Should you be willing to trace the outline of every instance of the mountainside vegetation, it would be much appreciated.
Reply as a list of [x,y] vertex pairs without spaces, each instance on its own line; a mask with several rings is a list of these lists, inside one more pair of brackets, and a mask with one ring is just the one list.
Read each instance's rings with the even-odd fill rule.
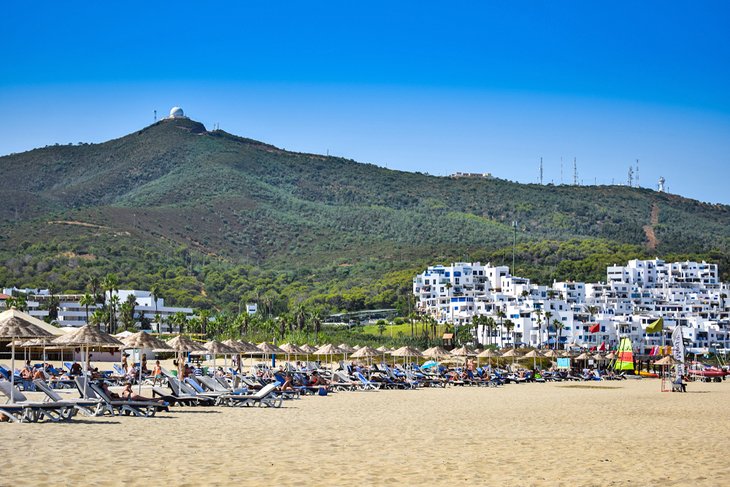
[[91,278],[116,273],[121,288],[158,288],[168,303],[236,312],[242,302],[255,301],[271,315],[306,305],[333,311],[397,306],[404,310],[412,276],[430,264],[469,260],[511,265],[513,221],[517,221],[516,273],[545,284],[557,280],[605,280],[605,266],[632,258],[703,259],[719,263],[724,279],[728,277],[730,238],[730,207],[704,203],[647,189],[611,186],[524,185],[498,179],[447,178],[392,170],[341,158],[284,151],[270,145],[217,130],[210,132],[194,120],[163,120],[130,135],[103,143],[47,147],[0,158],[0,285],[26,287],[50,287],[56,292],[84,292]]

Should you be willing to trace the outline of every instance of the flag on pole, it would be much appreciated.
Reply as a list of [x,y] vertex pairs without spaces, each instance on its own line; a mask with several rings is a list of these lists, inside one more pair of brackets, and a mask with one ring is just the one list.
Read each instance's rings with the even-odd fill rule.
[[676,326],[672,333],[671,340],[672,338],[672,351],[674,359],[679,363],[677,366],[677,375],[683,375],[684,371],[685,351],[684,347],[682,331],[681,326]]
[[606,343],[604,340],[598,348],[598,351],[601,352],[605,352],[606,350]]
[[663,328],[663,318],[659,318],[659,319],[655,321],[647,326],[646,331],[647,334],[660,332]]
[[600,331],[600,325],[597,323],[591,326],[590,326],[588,331],[591,333],[596,333]]

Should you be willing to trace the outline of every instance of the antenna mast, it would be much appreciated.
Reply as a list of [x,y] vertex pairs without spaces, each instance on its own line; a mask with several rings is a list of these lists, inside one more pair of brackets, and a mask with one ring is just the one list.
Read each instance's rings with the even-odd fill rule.
[[633,168],[634,167],[630,166],[628,172],[628,178],[627,182],[629,187],[633,187]]
[[636,187],[640,187],[639,174],[639,159],[636,159],[636,168],[635,175]]
[[573,172],[574,172],[573,179],[573,185],[576,186],[578,185],[578,179],[577,162],[577,158],[574,157]]
[[156,123],[157,119],[157,110],[154,110],[154,120]]
[[560,162],[560,184],[562,185],[564,181],[563,176],[563,158],[561,155]]
[[541,156],[540,161],[540,185],[543,185],[543,159]]

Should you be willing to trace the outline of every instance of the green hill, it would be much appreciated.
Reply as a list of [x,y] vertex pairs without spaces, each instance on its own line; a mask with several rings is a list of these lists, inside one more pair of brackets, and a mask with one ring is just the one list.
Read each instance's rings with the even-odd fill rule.
[[730,237],[730,208],[643,189],[614,186],[558,186],[524,185],[497,179],[455,179],[392,170],[340,158],[284,151],[267,144],[218,131],[209,132],[198,122],[182,119],[161,121],[132,134],[105,143],[47,147],[0,158],[0,264],[0,284],[53,285],[58,291],[83,289],[90,276],[115,272],[124,286],[148,287],[157,282],[170,300],[182,304],[229,306],[243,299],[266,299],[282,309],[295,302],[316,300],[337,308],[392,305],[408,286],[411,273],[430,262],[469,258],[511,263],[512,220],[518,220],[519,255],[517,272],[542,280],[555,278],[600,279],[611,259],[659,255],[727,260]]

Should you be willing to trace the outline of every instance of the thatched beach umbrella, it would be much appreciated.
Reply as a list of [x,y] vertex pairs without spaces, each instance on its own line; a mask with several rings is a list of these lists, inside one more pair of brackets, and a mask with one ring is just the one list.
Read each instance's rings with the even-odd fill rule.
[[19,339],[36,338],[41,338],[51,336],[51,333],[42,328],[25,318],[25,313],[20,312],[14,308],[12,308],[0,314],[0,338],[8,338],[12,341],[11,350],[11,392],[10,403],[14,403],[15,350],[15,340]]
[[290,355],[295,355],[295,361],[298,354],[305,354],[305,352],[295,345],[290,343],[285,344],[278,347],[285,352],[287,356],[287,361],[290,361]]
[[305,354],[310,355],[319,350],[315,347],[308,344],[305,344],[299,347]]
[[427,349],[422,352],[422,356],[430,358],[437,360],[450,355],[449,351],[448,351],[443,348],[439,346],[435,346]]
[[275,364],[275,359],[276,355],[287,355],[282,349],[277,346],[267,342],[263,342],[259,344],[258,343],[257,347],[264,355],[266,361],[266,357],[268,356],[272,358],[272,368]]
[[191,338],[184,335],[179,335],[167,341],[166,343],[176,354],[178,358],[178,378],[182,383],[183,377],[183,354],[191,352],[204,351],[205,349],[200,343],[195,341]]
[[533,358],[533,370],[536,369],[536,358],[541,357],[541,354],[536,350],[531,350],[531,351],[522,357],[523,358]]
[[466,345],[463,345],[463,346],[452,350],[450,353],[451,356],[456,357],[463,357],[464,359],[464,364],[466,367],[466,364],[468,356],[473,356],[475,355]]
[[[85,352],[85,369],[88,376],[89,371],[89,348],[96,348],[117,349],[124,344],[120,341],[111,335],[101,331],[94,326],[90,325],[85,325],[75,331],[57,338],[53,342],[54,344],[65,345],[73,345],[83,348]],[[87,393],[88,377],[87,377],[84,384],[84,397],[87,397]]]
[[513,358],[512,362],[514,365],[516,358],[520,356],[519,355],[516,350],[513,348],[501,354],[502,359],[503,358]]
[[347,358],[346,355],[350,354],[358,350],[353,347],[352,347],[345,343],[340,344],[336,347],[345,354],[345,359]]
[[394,357],[408,357],[406,358],[414,357],[418,357],[423,356],[422,352],[414,347],[408,346],[404,346],[392,352],[391,355]]
[[[170,347],[162,340],[155,337],[150,334],[143,331],[141,331],[127,336],[126,338],[122,339],[123,346],[120,348],[127,348],[139,350],[144,349],[170,350]],[[139,387],[138,388],[139,394],[141,394],[142,382],[142,374],[141,357],[140,362],[138,382]]]
[[477,353],[477,357],[478,363],[480,358],[488,358],[490,367],[491,367],[491,359],[494,358],[500,357],[500,355],[498,351],[491,349],[487,349],[482,352],[478,354]]
[[555,350],[551,349],[548,349],[543,355],[544,357],[549,358],[557,358],[558,356],[557,352]]
[[330,363],[333,359],[333,355],[343,353],[337,347],[331,344],[326,344],[321,347],[312,354],[319,356],[330,356]]
[[213,359],[213,365],[214,371],[216,368],[216,355],[224,355],[224,356],[237,354],[238,353],[237,349],[232,348],[221,342],[217,340],[212,340],[203,344],[205,351],[192,352],[196,355],[212,355]]
[[[366,358],[371,359],[371,358],[379,355],[378,350],[368,346],[364,346],[354,352],[351,356],[351,358]],[[369,364],[372,361],[368,360]]]

